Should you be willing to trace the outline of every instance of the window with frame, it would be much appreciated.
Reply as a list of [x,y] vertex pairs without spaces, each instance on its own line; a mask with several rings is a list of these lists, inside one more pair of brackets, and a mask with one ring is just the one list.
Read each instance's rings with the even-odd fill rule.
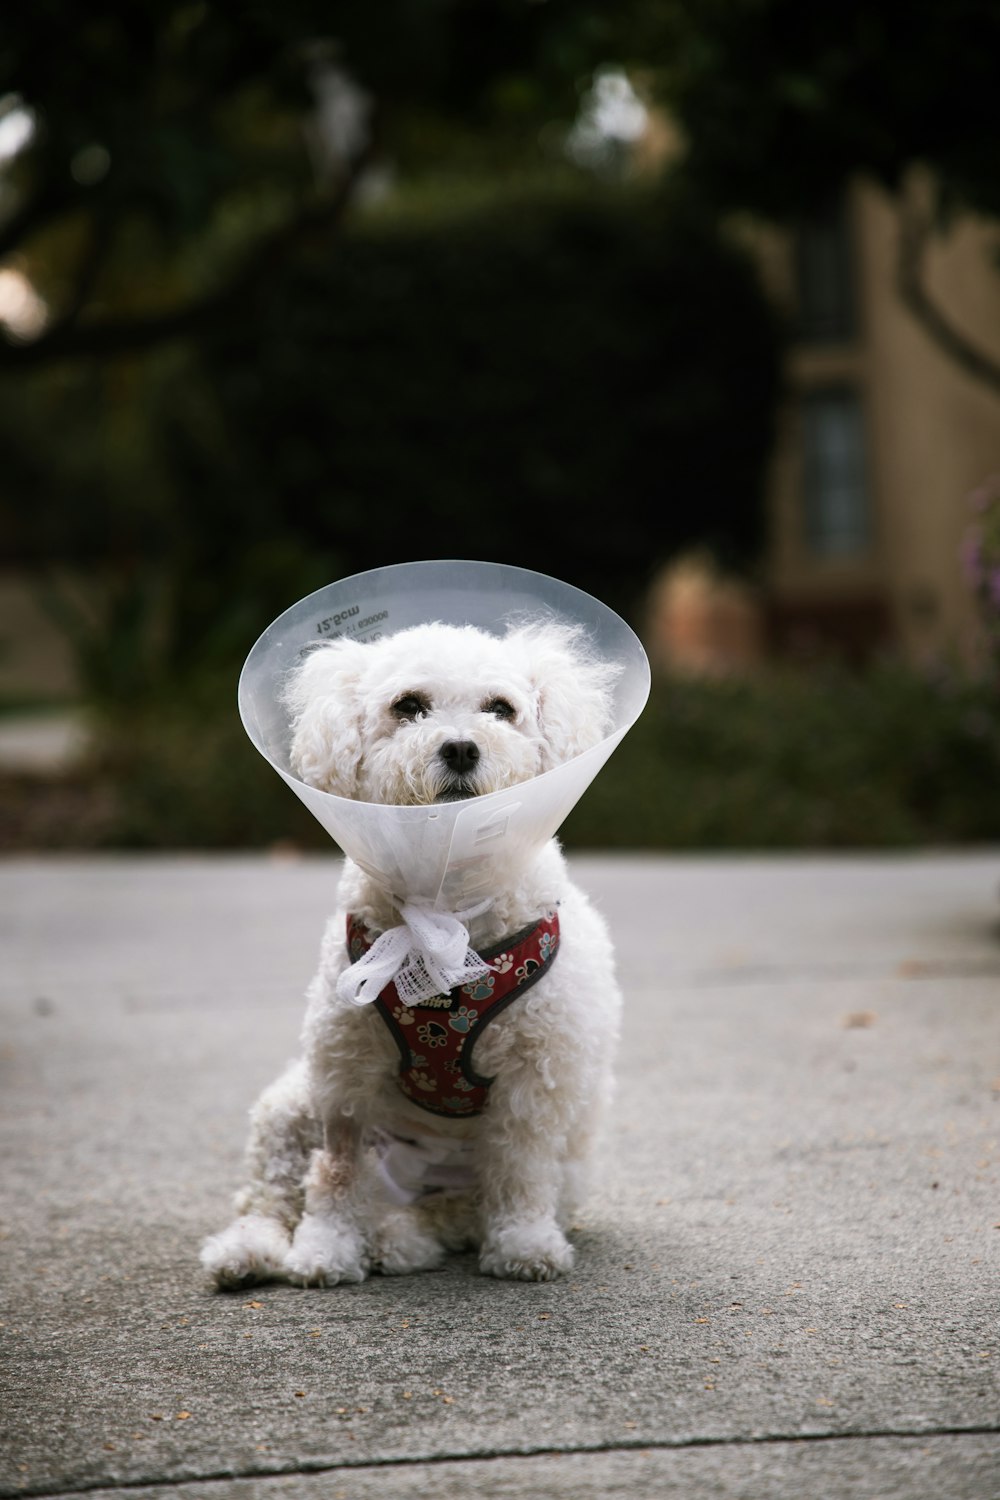
[[803,499],[806,544],[814,555],[825,558],[846,558],[865,553],[871,545],[871,521],[867,471],[867,455],[862,406],[857,389],[844,386],[812,390],[802,397]]

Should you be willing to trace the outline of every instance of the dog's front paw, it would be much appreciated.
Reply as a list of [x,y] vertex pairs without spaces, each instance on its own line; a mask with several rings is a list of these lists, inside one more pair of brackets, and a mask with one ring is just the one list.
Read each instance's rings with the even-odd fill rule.
[[300,1286],[333,1286],[343,1282],[361,1282],[368,1274],[369,1264],[363,1239],[356,1227],[342,1220],[324,1216],[306,1214],[297,1227],[291,1246],[284,1258],[283,1273],[288,1280]]
[[488,1233],[480,1253],[480,1268],[483,1273],[502,1278],[535,1281],[551,1281],[571,1268],[574,1257],[572,1248],[553,1220],[546,1219],[525,1224],[514,1224]]
[[200,1261],[219,1289],[236,1289],[256,1282],[271,1280],[282,1275],[282,1267],[291,1243],[291,1236],[283,1224],[262,1214],[240,1216],[224,1230],[206,1240],[200,1252]]

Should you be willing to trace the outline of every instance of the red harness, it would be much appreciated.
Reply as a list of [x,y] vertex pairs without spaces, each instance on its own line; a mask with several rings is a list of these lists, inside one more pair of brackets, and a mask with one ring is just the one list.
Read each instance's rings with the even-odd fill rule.
[[[391,981],[374,1002],[395,1040],[401,1056],[399,1083],[402,1092],[417,1105],[437,1115],[470,1116],[483,1112],[492,1080],[476,1074],[470,1065],[473,1046],[485,1027],[544,974],[557,953],[559,938],[558,914],[554,911],[532,926],[522,930],[481,955],[491,971],[482,977],[411,1006],[404,1005]],[[371,947],[361,923],[350,914],[347,919],[347,945],[353,963]]]

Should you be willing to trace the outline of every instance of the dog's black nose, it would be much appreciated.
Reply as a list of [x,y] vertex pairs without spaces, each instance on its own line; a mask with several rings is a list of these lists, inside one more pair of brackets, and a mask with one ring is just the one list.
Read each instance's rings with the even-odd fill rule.
[[451,772],[464,776],[474,768],[480,757],[480,752],[476,743],[470,740],[448,740],[441,745],[439,753]]

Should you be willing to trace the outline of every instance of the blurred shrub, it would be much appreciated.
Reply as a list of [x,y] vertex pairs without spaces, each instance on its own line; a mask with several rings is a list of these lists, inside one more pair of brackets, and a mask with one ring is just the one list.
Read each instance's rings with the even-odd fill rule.
[[733,681],[669,680],[656,686],[645,713],[568,820],[562,835],[567,846],[686,849],[851,847],[870,848],[996,840],[1000,835],[1000,706],[990,686],[960,677],[929,678],[897,665],[879,663],[860,674],[829,664],[806,674],[790,671]]
[[[961,678],[928,679],[886,664],[858,676],[829,666],[807,675],[784,673],[737,681],[659,680],[644,713],[581,800],[561,832],[566,848],[672,850],[894,848],[1000,840],[1000,709],[987,687]],[[198,698],[108,724],[86,801],[77,785],[77,813],[58,789],[39,785],[34,834],[25,825],[19,841],[63,846],[147,848],[260,848],[279,842],[331,854],[336,846],[253,748],[238,721],[231,682],[213,687],[206,681]],[[45,819],[46,796],[59,808],[58,821]]]
[[92,698],[126,704],[183,684],[209,666],[235,672],[255,636],[284,606],[330,579],[391,562],[441,556],[486,558],[550,572],[599,596],[634,620],[657,564],[696,538],[727,558],[752,559],[761,536],[763,481],[778,385],[779,333],[750,263],[690,204],[661,193],[560,191],[543,197],[505,196],[473,207],[360,214],[350,231],[321,241],[243,307],[238,323],[142,359],[38,373],[0,411],[0,458],[9,450],[31,501],[11,507],[11,550],[26,566],[56,559],[101,574],[104,606],[86,611],[53,592],[49,602],[74,642],[86,693]]
[[257,847],[286,842],[305,848],[329,848],[329,838],[247,739],[237,714],[231,691],[213,708],[198,697],[164,713],[148,710],[128,718],[102,739],[98,776],[103,785],[114,789],[116,813],[101,842],[129,848],[226,848]]
[[778,386],[778,332],[751,265],[693,207],[666,195],[509,198],[466,215],[365,221],[328,254],[288,276],[256,316],[205,350],[205,368],[238,474],[242,508],[251,515],[269,514],[310,545],[335,548],[347,571],[427,556],[477,557],[550,571],[633,616],[657,563],[697,539],[745,562],[757,554],[763,530],[763,484]]
[[979,617],[982,652],[995,684],[1000,692],[1000,473],[990,475],[967,497],[971,518],[963,540],[962,556],[964,573]]

